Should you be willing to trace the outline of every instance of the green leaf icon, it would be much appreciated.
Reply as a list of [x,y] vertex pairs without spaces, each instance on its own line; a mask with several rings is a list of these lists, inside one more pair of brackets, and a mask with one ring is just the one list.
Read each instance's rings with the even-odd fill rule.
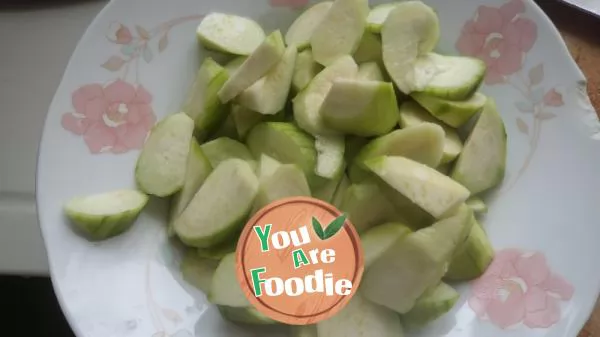
[[314,217],[312,217],[312,225],[315,232],[320,239],[323,240],[325,239],[325,235],[322,227],[319,221]]
[[340,231],[340,230],[343,226],[346,220],[347,216],[346,214],[342,214],[331,222],[326,228],[324,232],[324,239],[327,239],[332,237]]

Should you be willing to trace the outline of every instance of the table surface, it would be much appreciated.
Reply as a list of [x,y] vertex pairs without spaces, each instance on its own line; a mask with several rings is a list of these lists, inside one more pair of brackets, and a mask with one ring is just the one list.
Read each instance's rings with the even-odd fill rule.
[[[0,110],[4,119],[0,126],[0,152],[3,156],[0,166],[0,211],[7,209],[28,217],[27,223],[16,222],[10,213],[0,213],[0,272],[9,272],[25,274],[47,274],[47,262],[36,219],[34,199],[32,193],[34,189],[37,145],[41,132],[45,114],[71,54],[88,24],[105,4],[107,0],[55,0],[51,2],[39,1],[37,5],[22,1],[14,1],[17,5],[0,4],[0,45],[7,46],[0,55]],[[588,79],[588,91],[595,110],[600,111],[600,34],[600,18],[594,17],[552,0],[537,0],[561,32],[573,56]],[[578,337],[600,336],[600,307],[599,305]]]

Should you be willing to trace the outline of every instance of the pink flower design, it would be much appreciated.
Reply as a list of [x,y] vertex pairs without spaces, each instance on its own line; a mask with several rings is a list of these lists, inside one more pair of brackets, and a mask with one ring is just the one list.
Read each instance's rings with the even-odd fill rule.
[[116,153],[124,153],[133,149],[141,149],[149,132],[156,120],[151,104],[152,98],[151,94],[141,84],[136,87],[121,80],[117,80],[104,87],[99,84],[91,84],[85,85],[74,91],[72,95],[72,103],[75,111],[63,114],[61,121],[63,128],[77,135],[82,135],[91,153],[109,152]]
[[497,253],[492,263],[484,275],[473,283],[472,294],[468,301],[469,305],[480,319],[488,319],[494,324],[503,329],[522,323],[529,328],[548,328],[559,321],[561,315],[559,302],[570,300],[574,291],[573,287],[562,277],[551,272],[544,256],[540,253],[529,254],[515,249],[507,249]]
[[283,7],[298,8],[306,6],[309,2],[309,0],[270,0],[270,5],[273,7]]
[[505,77],[518,72],[521,68],[524,54],[531,50],[537,38],[537,28],[534,22],[520,16],[525,10],[523,0],[512,0],[498,8],[483,6],[479,7],[475,18],[466,22],[462,29],[461,35],[456,43],[456,47],[461,54],[480,58],[487,64],[488,68],[485,83],[491,85],[505,82]]
[[125,45],[130,43],[133,39],[132,33],[131,33],[130,29],[121,23],[114,22],[109,25],[109,32],[107,36],[112,42],[119,44]]
[[545,105],[555,107],[559,107],[564,105],[564,101],[563,100],[562,95],[553,88],[546,93],[543,99],[543,101]]

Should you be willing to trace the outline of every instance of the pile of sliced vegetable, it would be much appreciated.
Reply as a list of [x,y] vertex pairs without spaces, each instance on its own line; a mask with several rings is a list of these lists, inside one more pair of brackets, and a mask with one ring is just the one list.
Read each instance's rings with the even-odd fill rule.
[[247,219],[264,206],[286,196],[312,196],[333,204],[347,214],[360,234],[365,256],[365,273],[358,293],[341,313],[314,326],[293,326],[295,336],[402,336],[403,327],[420,327],[450,311],[460,295],[446,282],[472,280],[483,273],[493,258],[493,251],[477,216],[488,209],[479,196],[503,180],[506,154],[506,133],[493,99],[477,92],[486,71],[484,62],[472,58],[444,55],[434,52],[440,36],[439,20],[434,10],[418,0],[381,5],[370,9],[367,0],[337,0],[314,5],[297,18],[284,37],[278,29],[267,36],[258,24],[247,18],[221,13],[208,14],[197,28],[198,42],[206,48],[234,56],[228,64],[219,64],[210,58],[204,58],[181,112],[164,117],[153,129],[139,157],[135,171],[139,191],[126,190],[72,199],[65,207],[66,213],[90,239],[104,239],[121,233],[128,229],[147,202],[148,196],[171,197],[172,204],[168,231],[190,247],[180,267],[186,280],[203,291],[229,321],[254,324],[277,324],[251,307],[236,281],[234,249],[240,232]]

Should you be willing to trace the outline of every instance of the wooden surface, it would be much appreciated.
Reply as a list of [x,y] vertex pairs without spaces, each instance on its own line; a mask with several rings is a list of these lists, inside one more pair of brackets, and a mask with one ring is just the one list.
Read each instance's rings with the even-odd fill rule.
[[[600,111],[600,18],[581,12],[567,5],[564,5],[554,0],[537,0],[538,4],[545,10],[548,15],[559,29],[572,55],[588,79],[588,93],[596,111]],[[586,325],[580,333],[578,337],[600,337],[600,304],[597,304],[595,310]]]
[[579,66],[585,74],[588,80],[588,92],[596,111],[600,111],[600,18],[583,12],[553,0],[537,0],[538,4],[545,10],[548,15],[558,28],[566,42],[568,47]]

